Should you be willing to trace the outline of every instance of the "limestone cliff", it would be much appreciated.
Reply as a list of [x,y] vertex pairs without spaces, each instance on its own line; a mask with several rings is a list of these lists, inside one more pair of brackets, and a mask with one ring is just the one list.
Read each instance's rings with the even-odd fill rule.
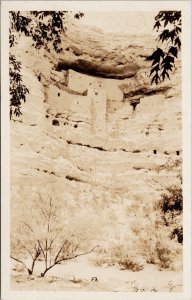
[[23,116],[11,120],[11,176],[12,214],[18,218],[26,208],[23,203],[33,198],[35,193],[45,187],[54,197],[64,199],[65,204],[77,212],[80,207],[87,208],[87,213],[93,209],[93,203],[97,202],[98,210],[101,214],[105,211],[114,212],[117,204],[122,203],[118,217],[123,221],[124,207],[128,209],[133,202],[145,200],[149,205],[156,198],[165,186],[177,182],[178,169],[174,161],[181,158],[182,147],[181,140],[181,97],[180,62],[169,80],[157,86],[150,84],[149,71],[149,66],[144,58],[152,51],[153,41],[151,37],[107,35],[90,28],[80,28],[76,25],[72,25],[63,38],[64,52],[59,54],[35,50],[31,45],[30,39],[22,38],[14,49],[15,56],[22,62],[23,81],[30,91],[26,103],[22,105]]

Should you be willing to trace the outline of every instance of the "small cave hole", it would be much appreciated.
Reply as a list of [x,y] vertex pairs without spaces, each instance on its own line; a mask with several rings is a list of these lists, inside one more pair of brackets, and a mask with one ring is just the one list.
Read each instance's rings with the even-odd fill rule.
[[176,155],[179,156],[180,155],[180,151],[176,151]]
[[132,108],[133,106],[133,111],[135,111],[138,103],[134,102],[135,103],[131,103]]
[[170,154],[166,151],[164,151],[165,156],[166,155],[168,155]]
[[83,96],[87,96],[88,94],[88,90],[87,89],[83,92]]
[[98,95],[98,92],[95,92],[95,95]]
[[58,93],[58,97],[60,97],[60,93]]
[[133,112],[136,111],[136,108],[139,103],[140,103],[140,99],[131,99],[130,102],[130,104],[133,108]]
[[59,126],[60,125],[58,120],[54,120],[56,119],[52,120],[52,125],[57,126]]
[[142,151],[138,150],[133,150],[133,153],[140,153]]
[[37,78],[38,78],[38,81],[41,81],[41,75],[39,74]]
[[76,124],[75,123],[74,128],[77,128],[79,126]]
[[153,153],[156,154],[157,154],[157,150],[153,150]]
[[49,118],[49,115],[46,115],[46,118]]

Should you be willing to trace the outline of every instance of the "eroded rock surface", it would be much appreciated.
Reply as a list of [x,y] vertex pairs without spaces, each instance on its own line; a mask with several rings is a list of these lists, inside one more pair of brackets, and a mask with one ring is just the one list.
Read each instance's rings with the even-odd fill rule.
[[103,35],[99,32],[88,29],[81,30],[75,25],[68,30],[63,42],[66,48],[62,54],[48,53],[42,50],[38,52],[31,47],[30,40],[21,39],[14,51],[17,58],[23,63],[23,81],[30,91],[26,104],[22,105],[23,114],[19,119],[15,118],[11,122],[11,191],[12,199],[11,214],[18,219],[26,208],[23,201],[31,201],[41,189],[46,188],[56,198],[61,198],[64,204],[76,211],[81,207],[86,208],[88,213],[97,208],[99,213],[105,218],[106,212],[116,214],[116,218],[122,221],[117,229],[123,227],[126,231],[124,220],[124,209],[131,210],[131,205],[138,201],[145,201],[151,205],[154,199],[157,198],[166,185],[177,182],[178,168],[174,166],[166,170],[170,162],[181,158],[182,149],[181,142],[181,102],[180,63],[169,80],[157,86],[150,84],[149,71],[149,65],[144,59],[150,52],[154,42],[148,37]]

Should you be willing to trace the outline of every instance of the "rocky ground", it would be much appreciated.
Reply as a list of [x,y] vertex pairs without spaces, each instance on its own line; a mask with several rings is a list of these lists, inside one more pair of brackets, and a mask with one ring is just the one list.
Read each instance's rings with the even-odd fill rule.
[[[153,265],[147,264],[143,270],[138,272],[134,272],[126,270],[121,270],[116,267],[101,267],[93,265],[93,255],[89,256],[78,258],[71,262],[67,262],[52,269],[49,274],[47,274],[45,278],[38,277],[37,275],[32,276],[28,276],[18,272],[14,271],[11,278],[11,287],[15,290],[43,290],[88,291],[100,291],[123,292],[182,292],[182,287],[183,285],[181,272],[165,271],[160,271]],[[39,263],[36,268],[36,272],[41,269],[41,263]]]

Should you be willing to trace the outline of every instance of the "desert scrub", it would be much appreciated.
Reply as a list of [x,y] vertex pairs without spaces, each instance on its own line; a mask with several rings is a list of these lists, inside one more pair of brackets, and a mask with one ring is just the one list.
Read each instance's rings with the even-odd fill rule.
[[[129,227],[132,231],[133,235],[130,235],[124,238],[129,240],[129,244],[131,244],[135,253],[134,257],[143,258],[145,262],[157,265],[160,269],[181,270],[182,268],[182,242],[183,238],[182,225],[182,187],[180,183],[178,186],[173,186],[166,188],[159,198],[151,205],[149,205],[143,201],[140,202],[140,206],[137,209],[137,214],[135,217],[131,217],[131,210],[129,214]],[[138,222],[138,216],[140,217]]]
[[178,245],[178,243],[174,241],[170,241],[168,236],[168,238],[162,240],[159,239],[156,244],[156,255],[157,265],[159,266],[160,270],[163,269],[176,270],[180,270],[182,267],[182,249],[181,245]]
[[182,270],[182,245],[175,240],[170,238],[170,229],[161,223],[156,224],[151,222],[151,226],[146,226],[146,230],[142,229],[143,231],[142,235],[138,236],[138,238],[135,243],[135,249],[139,248],[137,255],[138,259],[140,257],[147,263],[151,264],[155,264],[160,270],[164,269],[171,270]]
[[157,169],[155,169],[157,172],[158,173],[161,171],[173,171],[175,169],[181,168],[182,160],[181,158],[178,159],[168,158],[166,162],[166,163],[160,165],[155,168]]
[[119,265],[120,265],[122,270],[130,270],[134,272],[137,272],[143,270],[144,266],[144,264],[140,261],[139,260],[139,259],[131,255],[126,254],[126,255],[119,260]]
[[116,265],[122,269],[137,271],[141,270],[146,263],[155,264],[159,269],[174,270],[182,270],[182,186],[179,182],[178,185],[165,188],[164,192],[153,201],[140,198],[139,201],[132,201],[129,205],[125,205],[124,212],[127,217],[126,230],[119,231],[119,235],[112,238],[113,242],[110,246],[105,247],[99,249],[95,262],[97,265],[104,266],[112,266]]
[[118,243],[112,247],[107,248],[105,249],[101,249],[99,250],[99,254],[95,260],[95,264],[101,266],[113,266],[115,265],[120,267],[120,269],[125,270],[129,270],[135,272],[142,270],[144,265],[144,262],[141,257],[138,257],[137,254],[132,252],[132,248],[125,244],[118,244]]
[[155,233],[150,235],[151,241],[151,245],[148,245],[149,249],[154,253],[153,256],[150,250],[148,252],[148,260],[158,265],[160,269],[165,269],[178,270],[182,269],[182,255],[183,231],[182,220],[183,206],[182,183],[182,178],[180,178],[180,182],[178,185],[172,186],[167,187],[161,195],[159,200],[154,204],[154,210],[156,213],[156,219],[154,223],[151,227],[151,232]]
[[171,239],[175,238],[178,242],[182,244],[183,242],[183,228],[182,223],[183,205],[183,201],[182,186],[181,184],[178,186],[173,186],[167,187],[165,192],[161,194],[161,198],[157,204],[157,209],[159,209],[163,220],[165,225],[166,226],[170,228],[170,237]]

